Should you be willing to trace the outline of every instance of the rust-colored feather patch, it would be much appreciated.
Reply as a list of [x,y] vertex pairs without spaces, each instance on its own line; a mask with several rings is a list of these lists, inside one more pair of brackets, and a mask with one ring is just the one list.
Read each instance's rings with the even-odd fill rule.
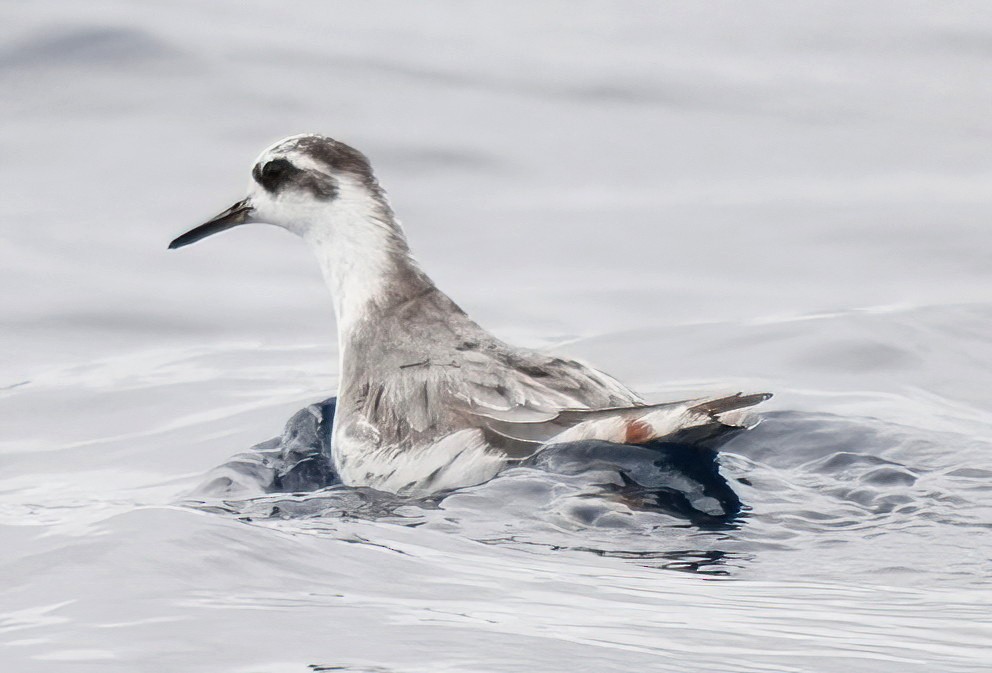
[[625,433],[623,443],[630,444],[640,444],[646,442],[652,438],[653,432],[651,425],[639,419],[632,419],[625,422]]

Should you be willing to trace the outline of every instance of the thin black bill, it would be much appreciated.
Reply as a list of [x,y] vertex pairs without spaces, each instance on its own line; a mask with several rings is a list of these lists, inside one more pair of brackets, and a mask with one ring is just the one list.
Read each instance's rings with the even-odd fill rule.
[[247,197],[203,224],[187,232],[173,240],[169,245],[169,249],[176,249],[196,242],[208,236],[247,222],[253,209],[250,201]]

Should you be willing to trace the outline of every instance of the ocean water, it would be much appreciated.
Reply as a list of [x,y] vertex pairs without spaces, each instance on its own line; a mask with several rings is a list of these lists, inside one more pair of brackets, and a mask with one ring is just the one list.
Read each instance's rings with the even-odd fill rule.
[[[128,3],[8,2],[0,8],[0,495],[0,668],[12,671],[394,672],[587,671],[978,671],[992,668],[992,91],[992,10],[984,3],[480,3]],[[337,381],[334,317],[318,271],[302,244],[272,227],[243,227],[175,253],[167,241],[242,197],[254,155],[280,137],[308,130],[341,138],[369,154],[427,271],[480,322],[508,341],[587,359],[654,400],[745,390],[774,392],[759,426],[721,447],[719,468],[745,506],[728,526],[701,526],[664,512],[635,510],[602,497],[589,475],[555,475],[523,467],[434,503],[403,502],[340,488],[309,494],[209,491],[220,465],[275,435],[300,408],[333,395]]]

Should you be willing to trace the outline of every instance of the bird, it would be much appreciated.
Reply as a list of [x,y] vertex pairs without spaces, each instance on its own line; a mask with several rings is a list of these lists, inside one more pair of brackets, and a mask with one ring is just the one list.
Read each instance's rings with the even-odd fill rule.
[[767,393],[737,394],[652,404],[611,376],[580,361],[508,345],[480,326],[431,280],[414,258],[406,236],[365,154],[344,143],[317,133],[287,137],[264,150],[253,165],[246,198],[170,242],[169,249],[180,248],[232,227],[255,222],[278,226],[302,238],[315,255],[333,300],[339,348],[339,382],[331,445],[331,462],[341,481],[347,486],[366,487],[410,497],[422,497],[484,483],[505,469],[534,457],[549,446],[592,440],[635,446],[667,440],[701,445],[753,425],[748,409],[772,396]]

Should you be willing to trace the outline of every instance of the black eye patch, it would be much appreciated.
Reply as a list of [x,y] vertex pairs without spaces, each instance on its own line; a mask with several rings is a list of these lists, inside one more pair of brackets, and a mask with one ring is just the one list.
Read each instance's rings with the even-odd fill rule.
[[256,165],[253,170],[253,178],[268,191],[274,193],[294,176],[302,172],[290,163],[287,159],[280,158],[268,162],[263,165]]
[[337,193],[337,185],[332,177],[313,171],[308,171],[298,168],[285,158],[278,158],[261,165],[256,165],[253,169],[252,173],[254,180],[269,192],[274,194],[292,184],[295,188],[308,191],[318,199],[327,200],[335,197]]

